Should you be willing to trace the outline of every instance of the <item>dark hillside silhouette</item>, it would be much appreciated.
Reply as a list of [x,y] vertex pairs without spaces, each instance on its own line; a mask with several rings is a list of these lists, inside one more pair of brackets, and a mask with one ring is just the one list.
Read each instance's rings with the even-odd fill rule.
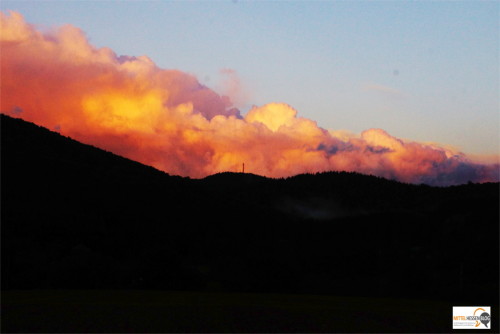
[[284,179],[271,179],[251,174],[223,173],[198,180],[169,175],[155,169],[75,141],[28,122],[1,115],[1,290],[46,289],[145,289],[261,293],[290,293],[371,297],[417,298],[484,305],[499,305],[499,183],[471,184],[443,188],[405,184],[376,177],[344,172],[299,175]]

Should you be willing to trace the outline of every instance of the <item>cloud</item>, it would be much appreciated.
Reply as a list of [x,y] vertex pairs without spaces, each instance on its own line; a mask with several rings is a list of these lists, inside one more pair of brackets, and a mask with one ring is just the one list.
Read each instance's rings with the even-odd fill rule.
[[[328,131],[320,127],[312,120],[300,117],[297,110],[285,103],[271,103],[261,106],[255,106],[244,116],[229,100],[203,85],[193,76],[177,70],[160,69],[148,56],[118,56],[108,48],[94,48],[81,30],[69,25],[47,32],[38,31],[17,12],[0,13],[1,31],[1,112],[57,130],[62,134],[155,167],[172,174],[195,177],[201,177],[223,171],[239,171],[243,161],[248,172],[274,177],[280,177],[309,172],[346,170],[376,175],[407,182],[447,185],[468,182],[498,181],[498,164],[487,165],[471,162],[465,156],[435,144],[424,144],[397,138],[380,129],[369,129],[358,135],[343,131]],[[228,77],[234,77],[234,71],[226,70]]]
[[235,70],[227,68],[222,68],[219,72],[221,76],[220,82],[217,86],[217,91],[221,92],[222,95],[227,96],[230,105],[240,108],[244,106],[248,103],[250,94],[245,88],[242,83],[237,72]]
[[407,96],[407,94],[397,89],[387,86],[379,84],[371,83],[367,83],[363,85],[362,86],[363,90],[368,91],[374,92],[388,97],[397,98],[402,98]]

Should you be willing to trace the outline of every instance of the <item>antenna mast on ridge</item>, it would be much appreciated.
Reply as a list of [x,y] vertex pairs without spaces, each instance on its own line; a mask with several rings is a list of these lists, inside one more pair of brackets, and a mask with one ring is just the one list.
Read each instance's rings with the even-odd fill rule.
[[245,173],[245,165],[243,162],[242,167],[242,173]]

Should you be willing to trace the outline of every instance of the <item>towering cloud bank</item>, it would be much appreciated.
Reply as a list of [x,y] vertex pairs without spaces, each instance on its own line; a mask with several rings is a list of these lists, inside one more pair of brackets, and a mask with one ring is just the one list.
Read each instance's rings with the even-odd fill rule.
[[83,32],[69,24],[49,32],[41,32],[26,22],[18,12],[1,13],[1,112],[46,126],[68,136],[141,162],[173,174],[195,177],[201,177],[221,171],[238,171],[244,161],[249,172],[274,177],[288,176],[300,173],[336,170],[353,171],[381,176],[406,182],[446,185],[468,182],[498,181],[498,165],[486,165],[473,163],[464,156],[441,147],[398,139],[379,129],[370,129],[357,136],[346,135],[320,128],[314,121],[299,117],[296,110],[284,103],[272,103],[251,109],[244,117],[232,106],[229,98],[221,96],[201,84],[191,75],[175,70],[160,69],[146,56],[137,57],[117,56],[112,50],[105,48],[98,49],[89,44]]

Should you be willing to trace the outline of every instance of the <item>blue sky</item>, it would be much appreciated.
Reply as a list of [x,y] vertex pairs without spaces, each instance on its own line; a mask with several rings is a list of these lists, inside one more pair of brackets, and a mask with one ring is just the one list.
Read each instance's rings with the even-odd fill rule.
[[499,128],[499,1],[458,1],[379,2],[327,1],[192,1],[3,1],[0,9],[18,10],[30,22],[44,29],[68,23],[84,30],[93,45],[110,47],[119,55],[147,55],[162,68],[177,69],[196,75],[202,83],[222,92],[224,77],[220,70],[230,68],[238,73],[246,98],[238,104],[245,112],[252,104],[261,105],[271,102],[286,102],[299,111],[299,115],[315,120],[324,128],[335,130],[343,129],[358,133],[369,128],[382,128],[397,137],[452,145],[467,153],[482,154],[498,154],[500,149]]

